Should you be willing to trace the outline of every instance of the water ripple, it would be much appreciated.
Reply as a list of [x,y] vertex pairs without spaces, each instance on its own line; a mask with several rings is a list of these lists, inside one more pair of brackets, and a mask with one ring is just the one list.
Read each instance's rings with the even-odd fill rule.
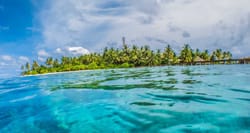
[[205,103],[210,104],[217,102],[227,102],[227,100],[219,99],[215,98],[211,98],[203,96],[195,95],[162,95],[147,93],[149,95],[156,98],[166,100],[175,101],[188,102],[193,101]]
[[249,65],[215,65],[213,66],[175,66],[144,68],[116,69],[85,71],[47,75],[24,77],[6,78],[1,78],[0,83],[0,132],[58,132],[62,133],[67,132],[165,132],[250,132],[250,91],[248,91],[250,75],[246,73],[249,71]]

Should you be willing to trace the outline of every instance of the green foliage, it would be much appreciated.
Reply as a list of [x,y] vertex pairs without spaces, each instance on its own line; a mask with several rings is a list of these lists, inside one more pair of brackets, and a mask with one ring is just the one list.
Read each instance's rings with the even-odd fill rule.
[[209,61],[210,59],[209,55],[208,50],[206,50],[200,54],[200,57],[206,61]]
[[193,63],[196,58],[203,59],[204,61],[215,60],[228,60],[232,58],[232,54],[227,51],[223,51],[220,49],[216,49],[210,56],[208,50],[201,51],[197,48],[194,52],[187,43],[180,52],[180,55],[176,55],[175,51],[174,51],[169,44],[161,53],[161,50],[157,50],[155,51],[150,49],[150,47],[146,45],[141,47],[134,45],[131,48],[125,43],[121,49],[107,48],[109,47],[105,47],[102,53],[92,53],[84,55],[77,57],[68,57],[64,56],[60,59],[62,60],[54,59],[51,57],[47,58],[45,62],[39,65],[37,61],[33,61],[31,67],[28,62],[21,67],[23,75],[31,75],[48,73],[68,71],[86,70],[93,69],[97,69],[120,68],[125,68],[145,66],[153,66],[168,65],[189,64]]
[[168,45],[165,49],[163,53],[163,57],[162,62],[165,66],[166,63],[168,65],[173,64],[174,60],[175,62],[176,55],[174,51],[172,49],[170,45]]
[[181,53],[180,58],[183,63],[191,63],[193,60],[193,51],[188,44],[185,44],[182,50],[181,49]]
[[50,66],[49,67],[53,65],[53,59],[54,58],[50,57],[48,59],[47,57],[46,63],[45,61],[46,65]]
[[32,68],[33,71],[37,71],[38,68],[39,70],[39,63],[38,65],[37,61],[33,61]]
[[27,62],[25,66],[27,71],[30,71],[30,64]]
[[90,63],[87,67],[87,69],[98,69],[100,67],[98,67],[96,62],[94,62]]
[[119,67],[123,68],[127,68],[131,67],[129,63],[124,63]]

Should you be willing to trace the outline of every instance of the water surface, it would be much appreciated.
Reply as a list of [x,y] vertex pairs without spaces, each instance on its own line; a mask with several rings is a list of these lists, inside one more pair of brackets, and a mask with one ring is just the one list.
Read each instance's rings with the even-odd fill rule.
[[0,78],[0,132],[40,132],[44,133],[49,132],[54,132],[63,133],[70,132],[74,133],[83,132],[150,132],[154,133],[159,132],[169,133],[202,132],[250,132],[250,65],[212,65],[210,66],[184,66],[162,67],[100,70],[75,72],[36,76],[10,78],[6,79]]

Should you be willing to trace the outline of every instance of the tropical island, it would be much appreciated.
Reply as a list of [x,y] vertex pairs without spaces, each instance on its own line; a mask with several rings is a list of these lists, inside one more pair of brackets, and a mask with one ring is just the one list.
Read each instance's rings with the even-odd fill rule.
[[[231,52],[227,51],[223,51],[222,49],[217,49],[210,54],[208,50],[201,51],[198,49],[194,50],[187,44],[184,45],[178,56],[169,44],[162,52],[159,48],[157,51],[152,50],[147,45],[140,47],[133,45],[131,49],[127,44],[123,44],[123,46],[121,49],[117,49],[105,47],[102,53],[92,53],[83,55],[76,57],[69,57],[63,56],[60,60],[49,57],[47,58],[45,63],[40,65],[35,59],[32,64],[27,63],[21,66],[22,71],[23,69],[22,75],[32,75],[50,73],[70,71],[87,70],[98,69],[121,68],[139,67],[148,66],[153,66],[176,65],[195,65],[202,62],[208,62],[220,60],[223,64],[230,64],[231,62],[232,56]],[[215,62],[215,64],[220,64],[221,62]]]

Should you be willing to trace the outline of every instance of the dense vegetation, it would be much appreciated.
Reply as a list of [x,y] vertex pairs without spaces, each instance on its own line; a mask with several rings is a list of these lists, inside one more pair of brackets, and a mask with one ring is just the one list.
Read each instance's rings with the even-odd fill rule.
[[178,56],[169,44],[161,53],[161,50],[154,51],[149,48],[149,46],[143,46],[139,48],[135,45],[131,46],[133,47],[129,49],[128,45],[123,45],[122,49],[107,48],[107,46],[102,53],[93,53],[76,57],[67,57],[63,56],[60,61],[51,57],[47,58],[45,64],[39,65],[37,61],[33,61],[31,65],[28,62],[24,65],[22,67],[23,72],[21,73],[24,75],[28,75],[41,74],[55,72],[71,71],[82,70],[95,69],[118,68],[138,67],[143,66],[156,66],[165,65],[192,64],[197,61],[208,61],[223,60],[227,60],[232,58],[232,54],[227,51],[222,51],[221,49],[217,49],[211,54],[209,54],[208,50],[201,51],[198,49],[194,50],[190,48],[191,47],[186,43]]

